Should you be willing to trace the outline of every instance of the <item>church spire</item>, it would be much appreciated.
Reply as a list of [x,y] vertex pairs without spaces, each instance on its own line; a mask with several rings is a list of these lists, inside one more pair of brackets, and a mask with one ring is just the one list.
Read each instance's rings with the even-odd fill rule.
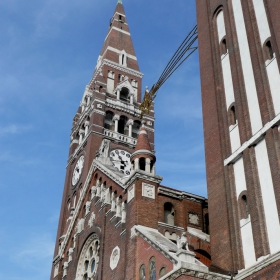
[[139,68],[133,44],[123,5],[122,0],[118,0],[113,16],[111,20],[107,35],[104,42],[99,58],[99,62],[97,68],[101,64],[102,60],[108,60],[112,62],[117,63],[125,67],[139,72]]

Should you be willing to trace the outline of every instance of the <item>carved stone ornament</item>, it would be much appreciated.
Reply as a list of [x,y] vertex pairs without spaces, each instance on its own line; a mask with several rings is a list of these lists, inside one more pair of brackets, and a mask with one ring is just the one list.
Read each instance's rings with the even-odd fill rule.
[[110,258],[110,267],[113,271],[117,266],[120,258],[120,249],[117,245],[113,250]]
[[90,228],[93,226],[95,218],[95,214],[92,212],[88,222],[89,229]]
[[134,198],[135,194],[135,185],[133,184],[128,190],[128,197],[127,201],[128,203]]
[[149,184],[143,183],[142,184],[142,196],[147,197],[153,199],[155,199],[155,186]]
[[199,218],[198,214],[194,213],[189,213],[188,215],[189,219],[189,223],[196,225],[199,225]]

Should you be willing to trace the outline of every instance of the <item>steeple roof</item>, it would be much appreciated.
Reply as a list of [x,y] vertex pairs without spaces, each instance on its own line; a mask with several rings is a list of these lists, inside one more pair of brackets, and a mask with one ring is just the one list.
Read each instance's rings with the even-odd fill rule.
[[137,142],[135,149],[135,152],[139,150],[146,150],[151,152],[152,150],[149,141],[148,137],[147,132],[144,126],[142,126],[140,130]]
[[132,40],[123,5],[121,0],[118,0],[113,16],[110,22],[110,24],[100,55],[101,59],[106,59],[119,64],[121,59],[125,59],[125,67],[138,71],[140,71],[133,45]]

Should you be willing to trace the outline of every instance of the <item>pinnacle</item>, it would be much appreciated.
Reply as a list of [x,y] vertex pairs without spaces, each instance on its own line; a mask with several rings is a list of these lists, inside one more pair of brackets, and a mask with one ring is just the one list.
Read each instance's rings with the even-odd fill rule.
[[122,0],[118,0],[118,3],[122,4]]

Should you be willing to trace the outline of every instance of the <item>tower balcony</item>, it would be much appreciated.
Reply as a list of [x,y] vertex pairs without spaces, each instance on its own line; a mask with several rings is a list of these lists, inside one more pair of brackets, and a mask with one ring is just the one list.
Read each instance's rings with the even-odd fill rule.
[[109,138],[110,138],[114,141],[122,142],[128,144],[135,146],[137,141],[137,139],[117,132],[106,129],[104,129],[104,135]]

